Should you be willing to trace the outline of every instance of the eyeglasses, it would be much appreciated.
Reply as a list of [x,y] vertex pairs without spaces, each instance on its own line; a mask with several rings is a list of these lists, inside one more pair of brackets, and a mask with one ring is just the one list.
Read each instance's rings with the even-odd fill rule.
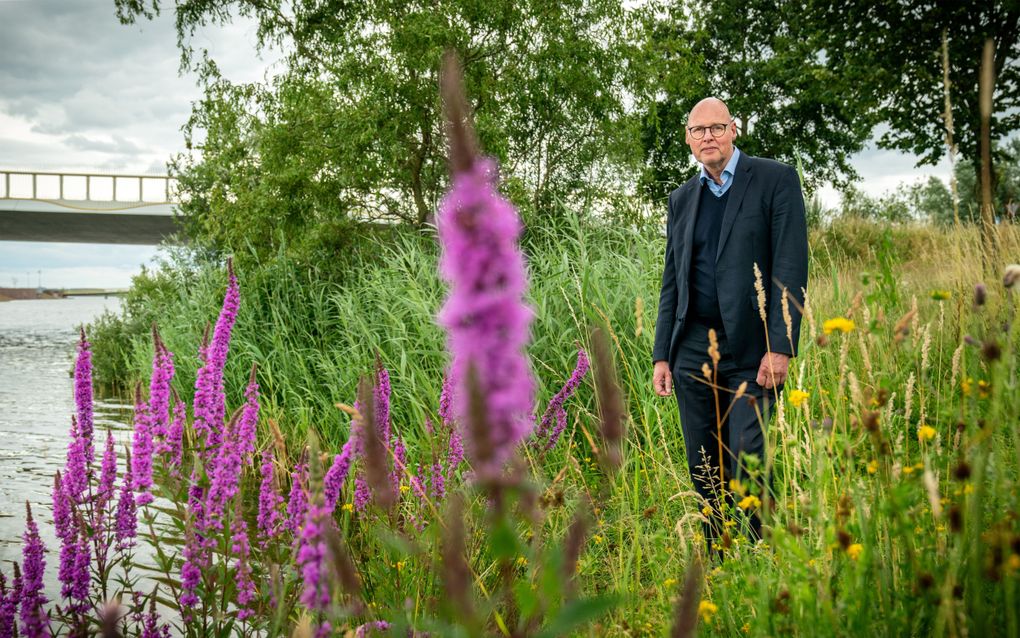
[[727,123],[718,123],[707,126],[698,126],[688,127],[687,130],[691,137],[696,140],[699,140],[704,138],[706,131],[711,131],[712,137],[717,138],[723,135],[729,126],[734,120],[732,119]]

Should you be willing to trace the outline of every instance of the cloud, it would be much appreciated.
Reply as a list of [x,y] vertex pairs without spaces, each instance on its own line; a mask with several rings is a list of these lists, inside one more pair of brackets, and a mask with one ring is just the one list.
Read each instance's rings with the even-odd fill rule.
[[[133,25],[120,25],[111,1],[49,0],[0,0],[0,86],[5,87],[0,96],[0,165],[19,168],[63,168],[79,170],[119,170],[138,172],[157,166],[163,173],[167,159],[184,150],[181,128],[191,113],[191,104],[202,96],[193,75],[179,76],[179,54],[172,10],[150,21],[144,19]],[[238,19],[233,25],[201,27],[192,39],[196,49],[209,48],[227,78],[236,81],[261,80],[280,56],[270,51],[262,61],[255,52],[256,26],[248,19]]]

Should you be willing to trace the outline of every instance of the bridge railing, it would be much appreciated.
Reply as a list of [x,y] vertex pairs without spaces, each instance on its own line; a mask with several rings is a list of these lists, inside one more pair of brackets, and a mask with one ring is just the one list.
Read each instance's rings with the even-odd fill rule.
[[176,180],[166,175],[115,174],[0,170],[0,199],[26,199],[42,201],[62,200],[156,204],[179,203],[175,195]]

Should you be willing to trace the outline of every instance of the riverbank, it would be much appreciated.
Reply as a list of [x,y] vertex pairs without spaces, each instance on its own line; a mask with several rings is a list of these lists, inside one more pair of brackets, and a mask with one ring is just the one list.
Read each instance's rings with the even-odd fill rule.
[[29,288],[0,288],[0,301],[23,300],[57,299],[67,296],[63,291],[51,289]]

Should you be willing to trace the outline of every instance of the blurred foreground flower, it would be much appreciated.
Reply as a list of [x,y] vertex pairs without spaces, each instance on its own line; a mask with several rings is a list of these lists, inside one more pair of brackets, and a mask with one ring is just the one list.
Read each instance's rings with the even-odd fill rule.
[[823,324],[823,332],[827,335],[835,331],[838,331],[844,333],[848,333],[854,329],[855,325],[852,320],[842,317],[837,317],[825,321]]
[[789,401],[791,405],[798,408],[805,404],[810,395],[808,392],[799,389],[795,389],[789,393]]

